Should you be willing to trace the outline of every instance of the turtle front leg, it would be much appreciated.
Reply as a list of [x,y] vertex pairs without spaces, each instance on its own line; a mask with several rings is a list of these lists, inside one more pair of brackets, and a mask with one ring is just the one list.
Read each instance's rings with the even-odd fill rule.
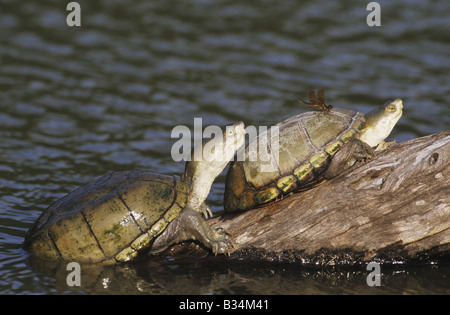
[[200,212],[196,211],[189,207],[182,210],[178,217],[173,220],[166,229],[155,241],[150,252],[151,253],[156,253],[165,249],[170,245],[190,240],[196,240],[206,247],[211,249],[214,254],[230,254],[234,247],[234,243],[230,234],[223,229],[220,228],[216,229],[211,228],[204,220],[201,216]]
[[375,156],[374,150],[366,143],[358,139],[352,139],[341,148],[336,154],[333,158],[325,174],[325,178],[330,179],[340,174],[352,166],[358,161],[369,159]]

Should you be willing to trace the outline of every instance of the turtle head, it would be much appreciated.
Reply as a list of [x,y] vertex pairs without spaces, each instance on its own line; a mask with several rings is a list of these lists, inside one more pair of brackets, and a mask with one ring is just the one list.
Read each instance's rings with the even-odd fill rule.
[[189,189],[190,193],[188,204],[197,211],[208,195],[212,184],[215,179],[224,169],[228,163],[233,157],[238,149],[245,143],[245,128],[243,122],[238,122],[227,126],[222,131],[219,127],[220,132],[217,132],[214,137],[206,140],[200,145],[196,146],[192,151],[190,160],[186,162],[185,172],[182,179]]
[[366,114],[365,117],[366,122],[363,130],[360,131],[359,138],[360,140],[367,143],[372,147],[376,147],[388,137],[392,130],[395,125],[402,115],[403,104],[402,100],[399,98],[388,102],[381,107]]

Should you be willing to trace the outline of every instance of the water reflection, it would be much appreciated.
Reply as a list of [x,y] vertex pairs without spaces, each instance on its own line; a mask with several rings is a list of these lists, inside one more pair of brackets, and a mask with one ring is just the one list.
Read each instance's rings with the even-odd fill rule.
[[138,263],[111,266],[81,265],[81,287],[71,287],[67,286],[67,278],[70,272],[66,270],[67,263],[55,264],[49,266],[49,262],[32,258],[29,263],[38,274],[41,282],[53,288],[53,293],[98,294],[201,294],[307,294],[450,294],[450,286],[442,276],[450,273],[449,266],[419,266],[381,265],[381,286],[367,286],[367,277],[370,273],[365,270],[365,266],[347,267],[330,266],[323,268],[304,267],[294,264],[261,263],[256,265],[244,262],[231,262],[221,258],[195,258],[180,260],[169,257]]

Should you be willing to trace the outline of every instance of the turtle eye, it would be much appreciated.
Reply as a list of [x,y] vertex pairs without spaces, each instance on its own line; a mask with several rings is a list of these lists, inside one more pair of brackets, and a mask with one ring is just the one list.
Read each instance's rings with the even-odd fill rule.
[[395,110],[395,106],[393,105],[389,105],[387,108],[388,111],[390,112],[394,112]]

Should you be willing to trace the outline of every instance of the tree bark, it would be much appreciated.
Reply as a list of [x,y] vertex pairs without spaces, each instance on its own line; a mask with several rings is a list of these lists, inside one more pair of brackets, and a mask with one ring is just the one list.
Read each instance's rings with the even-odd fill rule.
[[[236,245],[230,259],[261,260],[287,262],[297,262],[322,265],[338,263],[359,263],[376,260],[384,262],[450,261],[450,130],[435,134],[393,145],[382,151],[369,161],[357,164],[349,170],[317,187],[303,192],[292,194],[277,202],[245,212],[233,214],[225,214],[207,221],[211,226],[224,228],[232,235]],[[205,250],[191,245],[192,251],[200,252]]]

